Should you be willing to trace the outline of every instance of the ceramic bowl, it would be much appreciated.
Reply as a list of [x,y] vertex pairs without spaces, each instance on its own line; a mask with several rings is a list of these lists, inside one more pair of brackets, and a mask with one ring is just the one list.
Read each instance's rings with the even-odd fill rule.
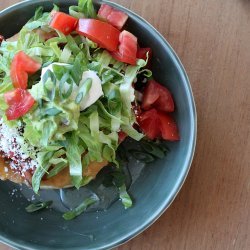
[[[116,202],[108,209],[104,211],[86,213],[71,221],[64,221],[60,213],[56,211],[45,210],[35,214],[27,214],[24,208],[27,204],[25,198],[17,194],[11,195],[11,185],[0,181],[0,240],[18,249],[68,249],[72,250],[83,249],[109,249],[125,242],[139,234],[148,227],[170,206],[183,184],[188,173],[194,153],[196,140],[196,114],[194,101],[190,84],[186,73],[178,57],[164,37],[146,21],[131,11],[116,4],[110,3],[130,16],[126,28],[137,36],[142,46],[151,47],[153,51],[153,73],[157,81],[164,83],[173,94],[176,105],[175,118],[179,126],[181,138],[180,142],[174,143],[169,143],[170,152],[166,158],[153,163],[145,168],[138,179],[131,187],[129,191],[135,202],[132,208],[125,210],[120,202]],[[32,17],[36,8],[42,5],[46,11],[52,10],[52,1],[59,6],[63,11],[67,11],[69,6],[76,3],[76,1],[55,0],[29,0],[8,8],[0,13],[0,34],[9,37],[18,32],[28,19]],[[96,8],[100,7],[100,1],[95,1]]]

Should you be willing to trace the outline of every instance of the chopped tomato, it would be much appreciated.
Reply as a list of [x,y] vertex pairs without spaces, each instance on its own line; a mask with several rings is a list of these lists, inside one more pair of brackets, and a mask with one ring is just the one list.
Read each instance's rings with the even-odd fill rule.
[[11,72],[11,78],[13,85],[15,88],[19,88],[26,89],[28,84],[28,73],[22,70],[20,66],[13,60],[12,64],[11,65],[11,69],[10,74]]
[[154,80],[150,80],[147,85],[144,91],[143,96],[142,107],[145,111],[153,107],[159,110],[167,112],[173,112],[175,108],[173,99],[171,94],[167,88],[158,83]]
[[162,138],[169,141],[175,141],[180,140],[180,138],[178,130],[176,123],[172,117],[170,115],[160,111],[158,111],[158,118],[159,116],[161,134]]
[[35,73],[37,71],[41,68],[41,64],[34,60],[23,52],[22,50],[15,55],[11,64],[11,71],[10,69],[11,79],[13,84],[15,88],[21,88],[25,89],[27,88],[28,78],[28,73],[31,74]]
[[143,112],[139,117],[138,120],[139,125],[144,134],[150,139],[152,140],[160,137],[161,136],[161,132],[159,126],[158,114],[156,109],[151,109],[151,110]]
[[1,34],[0,37],[0,44],[1,44],[3,40],[4,42],[4,38]]
[[102,4],[98,12],[98,16],[99,18],[108,22],[118,29],[122,29],[122,28],[126,22],[128,18],[128,15],[123,12],[116,9],[106,4]]
[[62,12],[54,12],[51,14],[52,18],[50,25],[50,27],[51,27],[61,32],[66,35],[67,35],[74,31],[77,25],[78,21],[78,19],[71,16]]
[[4,99],[6,103],[10,106],[14,104],[19,101],[21,101],[21,95],[18,94],[21,93],[20,90],[20,88],[13,90],[5,93],[4,95]]
[[121,131],[119,131],[118,134],[118,142],[119,144],[123,142],[127,137],[128,136],[125,132]]
[[148,66],[149,67],[151,62],[152,56],[152,49],[150,48],[138,48],[137,53],[137,57],[138,59],[142,59],[146,61],[147,59],[147,54],[148,56],[148,61],[146,66]]
[[41,67],[41,64],[33,59],[27,55],[22,51],[20,51],[15,57],[16,61],[17,59],[17,64],[20,64],[21,69],[28,73],[29,74],[33,74],[38,71]]
[[125,30],[123,31],[122,31],[119,37],[119,51],[115,52],[111,54],[116,60],[133,65],[136,65],[137,59],[136,57],[137,53],[137,38],[131,33]]
[[163,112],[155,110],[154,108],[149,110],[142,113],[138,119],[138,121],[139,125],[143,132],[148,138],[152,140],[158,138],[162,138],[166,140],[173,141],[179,140],[180,139],[177,126],[175,122],[171,116],[170,115]]
[[119,39],[120,31],[114,27],[110,24],[105,22],[93,19],[79,19],[79,22],[76,31],[81,35],[85,36],[95,42],[101,47],[106,49],[112,52],[117,50],[119,42]]
[[27,90],[19,88],[16,89],[8,92],[7,91],[4,95],[5,100],[9,107],[6,112],[6,116],[8,120],[14,120],[19,118],[26,114],[32,107],[34,105],[35,101],[31,95]]

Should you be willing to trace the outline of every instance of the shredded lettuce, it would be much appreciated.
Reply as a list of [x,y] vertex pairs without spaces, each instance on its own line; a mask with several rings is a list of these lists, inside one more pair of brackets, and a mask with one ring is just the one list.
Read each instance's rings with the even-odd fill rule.
[[49,178],[51,178],[55,176],[64,169],[68,166],[68,162],[65,162],[61,161],[63,162],[58,163],[55,165],[54,166],[52,170],[50,171],[49,172],[47,176]]
[[[53,101],[49,100],[45,95],[42,98],[43,106],[38,109],[33,113],[29,113],[24,117],[24,121],[29,125],[25,127],[24,135],[31,144],[36,145],[43,147],[47,145],[49,140],[51,142],[59,140],[64,140],[67,132],[73,131],[78,129],[78,121],[80,113],[80,109],[78,105],[73,101],[69,99],[62,101],[58,97],[59,93]],[[57,111],[53,114],[48,114],[48,111],[53,111]],[[34,138],[28,136],[28,135],[34,133]],[[37,144],[34,143],[37,142]]]
[[76,18],[96,18],[96,12],[93,5],[92,0],[79,0],[78,2],[78,6],[71,6],[69,9],[69,11],[70,15]]
[[[47,12],[43,12],[43,7],[38,7],[33,18],[28,21],[24,27],[29,30],[32,31],[38,28],[46,29],[48,32],[49,28],[49,24],[51,20],[51,14]],[[58,11],[59,9],[55,4],[54,7],[53,11]]]
[[[24,128],[23,139],[30,145],[36,146],[39,152],[38,157],[30,154],[31,158],[37,160],[39,164],[32,178],[33,191],[38,192],[41,180],[45,174],[48,179],[55,176],[68,166],[72,184],[78,188],[89,183],[94,178],[83,175],[91,162],[101,162],[105,161],[112,162],[118,167],[116,154],[119,144],[118,134],[121,130],[137,141],[144,136],[133,127],[136,122],[131,103],[135,100],[133,84],[138,73],[143,71],[149,77],[151,72],[142,68],[147,64],[144,60],[138,60],[136,67],[115,60],[106,50],[99,48],[97,44],[87,38],[75,34],[66,36],[60,32],[49,27],[51,12],[43,12],[43,8],[38,8],[34,16],[20,31],[18,41],[14,42],[3,41],[0,47],[0,113],[10,126],[17,126],[17,122],[21,122]],[[23,51],[42,64],[42,71],[29,77],[29,91],[37,103],[31,111],[17,121],[9,122],[4,115],[7,106],[3,97],[4,93],[13,89],[10,77],[10,66],[14,56],[18,51]],[[104,95],[89,107],[81,111],[80,103],[85,101],[89,97],[88,93],[94,82],[89,78],[82,82],[82,75],[87,69],[95,72],[101,80]],[[96,13],[91,0],[78,0],[78,6],[69,7],[69,13],[76,18],[96,18]],[[120,187],[120,196],[126,208],[132,204],[125,187]],[[54,10],[59,11],[58,7],[54,5]],[[54,35],[46,37],[47,32]]]
[[63,218],[66,220],[71,220],[75,218],[84,212],[88,207],[92,205],[98,201],[98,197],[94,196],[92,196],[86,199],[78,206],[72,210],[69,211],[63,214]]
[[122,202],[125,208],[126,209],[131,207],[132,205],[132,200],[127,191],[125,184],[124,184],[120,187],[119,188],[119,195]]
[[69,163],[69,167],[70,175],[72,178],[73,184],[78,188],[80,187],[82,179],[82,170],[81,157],[82,153],[83,153],[81,149],[78,145],[79,138],[76,133],[77,132],[73,132],[68,134],[67,133],[66,142],[66,155]]
[[122,131],[126,133],[126,134],[132,138],[137,141],[140,141],[144,136],[144,135],[140,133],[135,129],[134,130],[133,126],[130,124],[126,125],[122,125],[121,127]]
[[8,106],[5,101],[3,94],[0,94],[0,115],[2,113],[3,115],[3,113],[8,107]]
[[131,103],[135,100],[135,96],[134,89],[132,86],[133,83],[136,77],[139,70],[146,65],[146,62],[143,60],[138,60],[137,65],[138,66],[129,66],[127,67],[125,72],[125,76],[121,85],[120,84],[120,89],[121,97],[123,104],[123,111],[127,116],[131,116],[132,115],[131,110],[132,106]]
[[50,166],[49,161],[53,155],[53,152],[41,152],[39,153],[38,154],[37,160],[39,164],[40,165],[36,168],[35,172],[32,177],[32,186],[35,193],[38,193],[40,187],[40,183],[43,176],[47,173]]

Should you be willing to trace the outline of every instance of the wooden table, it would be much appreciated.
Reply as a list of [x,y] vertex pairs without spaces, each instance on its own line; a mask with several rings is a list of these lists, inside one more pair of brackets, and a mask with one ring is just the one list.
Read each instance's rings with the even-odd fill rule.
[[[154,250],[170,249],[179,250],[185,249],[196,250],[204,249],[219,250],[229,249],[244,250],[250,249],[250,116],[250,0],[245,0],[114,0],[142,16],[155,26],[166,38],[180,57],[190,78],[197,106],[198,118],[198,137],[196,153],[190,173],[180,193],[172,205],[157,222],[142,234],[119,248],[119,250],[133,249]],[[0,10],[18,1],[14,0],[1,0]],[[10,248],[1,245],[1,250]]]

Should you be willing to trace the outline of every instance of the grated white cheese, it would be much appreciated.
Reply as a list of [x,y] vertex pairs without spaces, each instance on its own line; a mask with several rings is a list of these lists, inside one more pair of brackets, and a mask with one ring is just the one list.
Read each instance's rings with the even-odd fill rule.
[[[24,152],[23,153],[22,146],[23,144],[27,144],[25,148],[29,148],[29,150],[35,152],[35,148],[30,145],[28,145],[27,142],[23,139],[22,134],[22,127],[21,123],[17,128],[13,127],[14,128],[8,126],[4,123],[2,118],[0,118],[0,151],[2,156],[9,159],[11,161],[9,162],[11,169],[12,169],[19,173],[24,177],[25,177],[25,173],[30,170],[34,170],[38,166],[38,162],[36,160],[29,158],[31,157]],[[9,171],[7,170],[5,169],[5,172]]]

